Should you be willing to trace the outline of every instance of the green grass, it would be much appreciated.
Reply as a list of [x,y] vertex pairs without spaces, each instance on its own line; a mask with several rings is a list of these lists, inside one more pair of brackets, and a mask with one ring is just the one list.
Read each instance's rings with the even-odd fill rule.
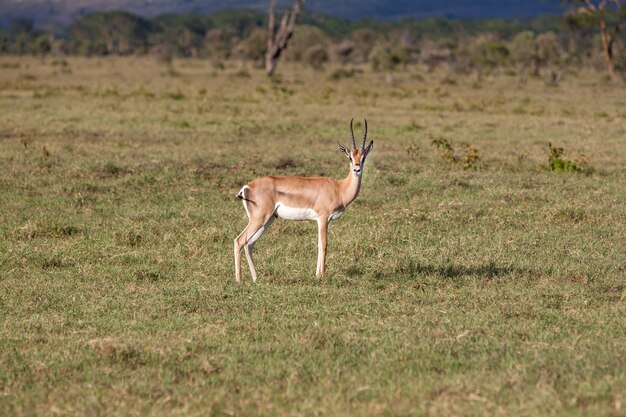
[[[270,82],[254,69],[243,79],[234,64],[219,72],[203,61],[175,61],[176,78],[148,59],[68,59],[67,71],[60,72],[48,61],[3,57],[0,84],[0,415],[487,415],[623,415],[626,411],[626,320],[624,295],[626,239],[626,165],[624,88],[592,82],[594,74],[565,80],[559,87],[546,89],[541,79],[519,88],[514,77],[501,76],[478,87],[462,77],[442,83],[450,74],[422,72],[418,67],[394,75],[393,80],[365,71],[341,80],[284,64],[280,82]],[[316,224],[277,221],[255,247],[259,282],[253,286],[244,261],[244,283],[235,285],[231,240],[246,226],[245,212],[235,196],[240,187],[260,174],[345,176],[348,167],[335,142],[349,142],[348,123],[366,116],[375,146],[366,164],[361,194],[340,220],[330,225],[328,275],[316,280]],[[548,143],[564,148],[568,159],[589,161],[582,173],[550,173]],[[444,157],[432,141],[439,138],[452,142],[457,160]],[[478,150],[479,162],[463,168],[467,144]]]

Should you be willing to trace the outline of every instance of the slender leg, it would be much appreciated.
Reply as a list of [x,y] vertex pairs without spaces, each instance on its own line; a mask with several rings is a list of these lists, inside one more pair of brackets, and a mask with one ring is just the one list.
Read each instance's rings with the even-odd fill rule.
[[248,240],[244,246],[247,260],[252,276],[254,283],[257,279],[256,269],[253,262],[253,249],[255,243],[269,227],[273,223],[274,219],[273,214],[261,227],[256,230]]
[[238,238],[234,238],[234,248],[235,270],[235,276],[236,282],[240,282],[241,276],[241,270],[240,247],[238,247]]
[[241,282],[241,250],[247,240],[247,232],[250,228],[252,222],[249,222],[246,227],[234,240],[234,246],[235,268],[235,274],[236,282]]
[[[234,240],[234,247],[235,269],[235,274],[236,282],[241,282],[241,250],[247,239],[246,237],[246,233],[250,227],[251,223],[252,223],[248,206],[248,200],[245,198],[241,200],[242,202],[248,218],[248,225],[244,229]],[[242,188],[240,192],[244,197],[246,196],[247,185]]]
[[244,245],[244,249],[246,256],[247,261],[252,277],[253,282],[256,282],[257,278],[257,274],[256,269],[253,262],[253,251],[254,243],[246,243],[248,244]]
[[241,277],[241,251],[248,242],[253,235],[263,226],[262,220],[250,220],[249,224],[235,240],[234,243],[235,261],[236,277],[236,281],[240,283]]
[[321,277],[325,272],[325,261],[327,250],[327,239],[328,221],[326,217],[320,216],[318,220],[318,256],[316,276]]

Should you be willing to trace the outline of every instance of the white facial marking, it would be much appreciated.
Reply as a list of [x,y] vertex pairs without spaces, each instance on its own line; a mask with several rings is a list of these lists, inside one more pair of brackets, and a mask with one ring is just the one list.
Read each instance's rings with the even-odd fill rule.
[[281,218],[288,220],[317,220],[318,217],[316,212],[312,209],[308,208],[295,208],[286,206],[279,202],[275,205],[275,213]]

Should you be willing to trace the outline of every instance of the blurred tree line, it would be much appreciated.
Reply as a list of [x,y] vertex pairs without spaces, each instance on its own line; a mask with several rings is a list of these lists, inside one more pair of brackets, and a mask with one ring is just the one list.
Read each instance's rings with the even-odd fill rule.
[[[457,20],[433,17],[425,19],[406,19],[394,22],[369,19],[352,21],[309,13],[305,11],[299,19],[294,36],[284,56],[285,60],[304,63],[318,70],[330,62],[342,65],[368,63],[375,71],[393,71],[415,63],[423,64],[430,70],[443,66],[480,77],[505,70],[515,72],[523,82],[526,77],[546,73],[557,79],[564,67],[579,66],[605,68],[600,43],[601,32],[592,24],[586,24],[571,13],[565,16],[547,16],[530,20]],[[30,20],[17,20],[0,30],[0,52],[12,54],[57,54],[91,56],[136,54],[153,55],[166,62],[176,57],[195,57],[211,59],[218,67],[226,60],[238,60],[262,67],[267,43],[267,15],[251,10],[225,10],[209,14],[173,14],[147,18],[120,11],[90,13],[79,18],[67,28],[48,31],[35,28]],[[626,71],[626,31],[615,34],[612,45],[615,72]]]

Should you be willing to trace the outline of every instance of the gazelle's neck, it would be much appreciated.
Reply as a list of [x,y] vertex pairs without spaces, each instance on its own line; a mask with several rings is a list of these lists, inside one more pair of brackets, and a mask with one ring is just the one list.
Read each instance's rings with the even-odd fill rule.
[[347,207],[357,196],[360,190],[361,182],[361,176],[355,176],[351,168],[348,176],[344,179],[340,181],[341,183],[341,196],[344,207]]

